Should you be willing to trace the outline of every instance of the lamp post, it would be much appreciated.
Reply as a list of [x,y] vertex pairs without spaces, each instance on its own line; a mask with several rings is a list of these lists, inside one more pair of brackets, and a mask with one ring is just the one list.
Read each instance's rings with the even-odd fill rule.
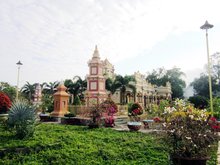
[[206,30],[206,42],[207,50],[208,66],[208,75],[209,87],[210,103],[211,113],[213,117],[213,107],[212,92],[212,88],[211,77],[210,64],[209,51],[208,36],[208,29],[214,28],[213,27],[213,25],[209,24],[207,20],[205,23],[205,24],[200,27],[201,29]]
[[19,82],[19,76],[20,70],[20,66],[23,65],[19,60],[16,64],[18,67],[17,81],[16,95],[16,101],[18,100],[18,96]]

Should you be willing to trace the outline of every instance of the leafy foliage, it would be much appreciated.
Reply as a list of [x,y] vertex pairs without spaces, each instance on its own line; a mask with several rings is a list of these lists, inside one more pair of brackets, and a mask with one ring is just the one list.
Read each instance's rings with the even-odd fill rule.
[[211,145],[218,140],[217,135],[213,132],[211,127],[208,123],[209,119],[205,110],[198,110],[187,103],[181,100],[176,100],[175,103],[175,108],[174,109],[170,109],[168,114],[166,114],[171,116],[169,120],[167,120],[166,126],[165,128],[167,132],[167,141],[171,148],[171,154],[174,156],[186,157],[195,158],[202,158],[208,156],[210,144]]
[[10,99],[11,101],[15,100],[16,94],[16,88],[15,87],[10,85],[9,83],[5,82],[0,82],[0,91],[4,92],[3,93],[7,94],[7,95]]
[[0,130],[0,135],[3,139],[0,144],[3,148],[14,148],[22,146],[31,150],[28,154],[8,154],[0,160],[0,164],[72,164],[85,165],[99,164],[124,165],[135,164],[142,165],[151,164],[168,165],[169,163],[166,144],[164,144],[163,139],[157,134],[148,134],[116,131],[111,129],[104,128],[94,129],[87,129],[87,127],[82,127],[66,125],[42,124],[36,128],[35,136],[30,139],[26,140],[19,140],[11,138],[11,133],[4,133]]
[[8,96],[2,92],[0,92],[0,114],[3,113],[7,113],[7,112],[11,106],[11,102]]
[[139,103],[131,103],[133,104],[129,104],[128,107],[128,114],[131,120],[138,121],[140,121],[140,118],[138,116],[143,114],[143,109]]
[[14,103],[13,103],[10,109],[8,119],[8,126],[14,130],[15,130],[16,134],[16,136],[20,139],[21,139],[33,136],[35,128],[36,120],[37,116],[36,115],[36,111],[34,107],[27,104],[26,102],[22,101],[18,101]]
[[[209,98],[209,88],[208,75],[207,75],[203,73],[204,74],[201,74],[199,78],[194,79],[194,81],[189,85],[193,86],[194,91],[195,95],[198,95],[203,96],[207,98]],[[218,82],[216,77],[213,76],[211,79],[213,95],[216,96],[220,96],[218,93],[220,92],[220,85],[216,82]]]
[[125,96],[126,92],[126,88],[128,88],[132,89],[133,93],[137,92],[136,91],[135,85],[131,83],[134,83],[135,82],[135,78],[132,76],[127,76],[127,75],[123,77],[124,76],[118,75],[117,75],[114,81],[114,88],[116,89],[120,89],[121,97],[121,101],[120,101],[123,105],[126,104]]
[[197,108],[203,109],[207,107],[208,106],[208,102],[206,97],[198,95],[194,95],[194,96],[189,97],[188,101],[191,103]]
[[25,98],[29,100],[30,102],[33,98],[33,95],[35,91],[36,86],[36,82],[35,84],[30,84],[29,82],[25,82],[27,83],[21,88],[21,92]]
[[168,70],[163,69],[165,68],[159,68],[158,70],[154,70],[150,73],[148,75],[146,79],[146,80],[152,84],[154,84],[158,86],[165,86],[167,82],[169,82],[171,83],[172,97],[175,98],[182,98],[183,96],[183,87],[184,89],[186,85],[184,79],[183,81],[182,76],[184,76],[184,74],[185,73],[181,72],[180,68],[179,68],[173,67],[175,68]]
[[74,99],[73,105],[81,105],[81,102],[79,96],[77,95]]
[[39,106],[41,107],[43,112],[45,113],[45,112],[49,113],[53,111],[54,109],[54,100],[52,95],[48,94],[44,94],[41,101],[42,101],[42,104]]

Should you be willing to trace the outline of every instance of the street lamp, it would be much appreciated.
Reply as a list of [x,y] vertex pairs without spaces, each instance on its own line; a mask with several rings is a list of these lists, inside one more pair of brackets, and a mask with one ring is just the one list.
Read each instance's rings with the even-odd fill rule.
[[209,24],[207,20],[205,23],[205,24],[200,27],[201,29],[206,30],[206,42],[207,50],[208,66],[208,73],[209,87],[210,103],[211,113],[213,117],[213,106],[212,93],[212,89],[211,78],[210,63],[209,52],[208,37],[208,29],[214,28],[213,27],[213,25]]
[[18,96],[19,82],[19,78],[20,66],[23,65],[20,61],[20,59],[16,64],[18,67],[17,81],[16,95],[16,100],[18,100]]

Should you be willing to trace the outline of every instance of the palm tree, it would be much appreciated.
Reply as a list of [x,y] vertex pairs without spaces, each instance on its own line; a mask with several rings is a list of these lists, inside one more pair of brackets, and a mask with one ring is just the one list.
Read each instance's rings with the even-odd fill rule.
[[25,98],[26,97],[30,102],[32,98],[35,91],[36,85],[36,83],[32,84],[29,83],[29,82],[25,82],[27,83],[21,88],[21,93],[24,94]]
[[[74,97],[75,99],[78,95],[81,99],[84,97],[83,92],[86,90],[87,86],[87,82],[86,80],[82,80],[80,76],[76,76],[72,79],[74,80],[68,79],[65,80],[64,84],[67,88],[68,93]],[[71,96],[71,100],[70,103],[74,102],[73,101],[73,99]]]
[[87,88],[87,81],[86,80],[82,80],[80,76],[76,76],[73,78],[74,90],[75,88],[74,93],[74,97],[78,96],[77,95],[81,98],[85,97],[84,96],[83,93]]
[[135,84],[134,86],[132,83],[133,82],[135,82],[135,78],[132,76],[127,76],[127,75],[123,77],[124,76],[118,75],[117,75],[114,82],[114,88],[116,89],[120,89],[121,97],[121,103],[123,104],[127,103],[125,101],[126,88],[131,88],[134,94],[135,94],[136,90]]
[[70,94],[69,103],[72,104],[73,102],[74,95],[73,97],[74,89],[74,85],[72,80],[70,79],[66,79],[64,82],[65,87],[67,88],[67,92]]
[[49,82],[48,84],[46,83],[41,84],[43,85],[43,89],[42,93],[44,94],[48,94],[53,95],[55,93],[56,89],[56,88],[59,84],[59,82],[57,81],[53,82]]

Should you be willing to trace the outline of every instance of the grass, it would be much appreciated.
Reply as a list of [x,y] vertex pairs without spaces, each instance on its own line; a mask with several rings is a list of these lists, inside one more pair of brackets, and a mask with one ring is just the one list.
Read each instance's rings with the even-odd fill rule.
[[[156,134],[145,134],[138,132],[121,132],[113,130],[109,128],[89,129],[85,127],[65,125],[49,124],[41,124],[37,126],[34,137],[24,140],[15,139],[12,133],[5,131],[0,127],[0,151],[5,149],[6,155],[0,154],[0,164],[45,164],[58,164],[91,165],[89,164],[96,165],[104,164],[113,165],[115,164],[120,165],[126,165],[130,164],[135,165],[168,165],[169,163],[167,147],[162,138]],[[208,165],[216,165],[216,152],[217,148],[212,149],[212,158]]]

